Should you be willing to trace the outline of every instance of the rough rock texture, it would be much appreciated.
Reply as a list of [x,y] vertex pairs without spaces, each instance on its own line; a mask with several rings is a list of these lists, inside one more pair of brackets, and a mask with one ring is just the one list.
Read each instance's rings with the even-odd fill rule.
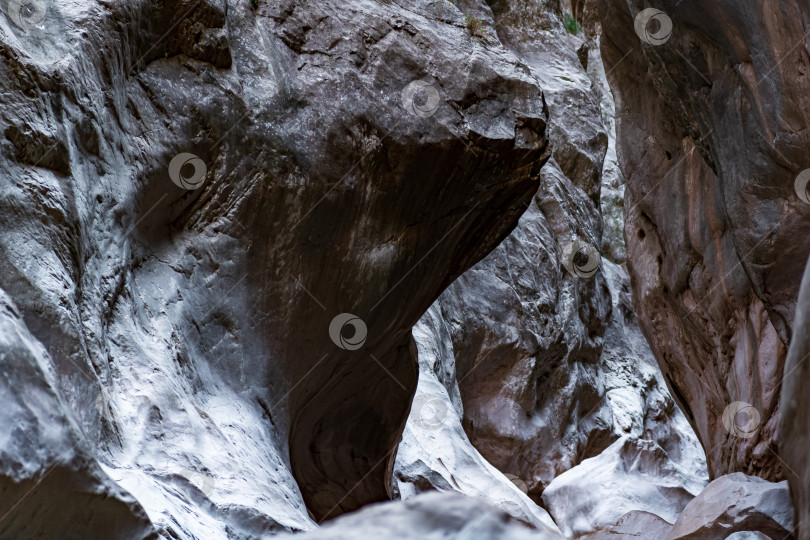
[[704,487],[705,479],[691,475],[670,460],[665,451],[651,440],[641,440],[631,437],[622,437],[598,456],[585,460],[579,465],[555,478],[543,493],[543,502],[567,537],[575,537],[598,530],[619,522],[621,517],[631,511],[642,511],[654,514],[669,523],[674,523],[683,509]]
[[462,406],[455,374],[455,365],[447,323],[442,319],[438,301],[432,305],[413,330],[420,368],[419,380],[410,413],[397,454],[394,472],[394,491],[397,496],[408,499],[426,490],[455,491],[470,496],[485,499],[513,517],[536,528],[560,534],[559,529],[545,510],[536,505],[526,494],[526,485],[516,478],[509,479],[487,462],[471,444],[462,427]]
[[[413,329],[420,362],[420,381],[393,475],[400,495],[404,497],[429,489],[453,490],[472,495],[485,494],[517,519],[534,522],[523,498],[482,460],[477,451],[540,504],[542,491],[554,478],[589,457],[597,455],[623,435],[636,444],[654,447],[656,471],[646,467],[647,481],[634,490],[601,493],[601,503],[624,509],[589,518],[586,505],[554,517],[561,528],[570,532],[569,520],[584,519],[580,533],[611,525],[627,510],[665,508],[670,521],[707,482],[702,452],[686,420],[670,396],[634,318],[626,272],[605,259],[595,277],[585,280],[565,270],[569,245],[580,236],[598,247],[601,221],[597,204],[606,141],[592,83],[574,52],[576,42],[561,30],[561,17],[533,35],[532,51],[523,55],[542,81],[550,111],[549,131],[555,155],[541,172],[539,192],[513,232],[499,247],[450,286]],[[556,13],[549,6],[513,4],[510,11],[496,14],[496,21],[527,20]],[[598,475],[620,477],[617,467],[633,468],[632,462],[616,464],[612,451],[596,467]],[[680,494],[672,500],[664,495],[655,506],[642,497],[658,487]],[[553,53],[553,71],[539,69]],[[564,493],[557,501],[560,510],[566,505]],[[460,433],[457,417],[462,416],[465,433]],[[583,476],[595,475],[592,467]]]
[[[541,173],[539,191],[514,232],[499,247],[450,286],[438,300],[450,334],[464,412],[464,428],[472,443],[492,465],[526,483],[530,495],[539,502],[542,489],[558,474],[605,449],[624,432],[640,435],[648,428],[680,459],[680,446],[693,448],[684,459],[700,461],[700,453],[686,431],[673,427],[679,413],[655,374],[649,350],[633,321],[632,307],[618,268],[603,261],[603,270],[590,279],[578,278],[565,270],[569,248],[575,241],[600,246],[601,221],[597,204],[607,137],[601,123],[599,108],[591,96],[593,87],[561,25],[559,12],[544,4],[515,3],[495,13],[496,23],[507,27],[502,33],[529,50],[522,55],[542,81],[550,111],[549,133],[553,143],[553,156]],[[527,36],[529,22],[546,21],[550,29]],[[616,294],[616,309],[612,305],[611,290]]]
[[318,530],[296,535],[278,535],[266,538],[290,540],[296,539],[305,540],[385,540],[389,539],[408,540],[556,540],[563,538],[557,534],[532,530],[513,522],[508,515],[495,509],[481,501],[455,494],[428,493],[420,495],[407,501],[376,504],[331,521]]
[[[52,421],[64,441],[81,440],[89,455],[72,461],[64,470],[112,497],[106,504],[139,527],[141,515],[129,496],[109,485],[109,477],[138,500],[162,536],[242,539],[275,530],[309,530],[317,520],[389,496],[393,458],[417,380],[417,365],[410,352],[410,329],[441,291],[510,232],[537,187],[537,173],[547,157],[545,133],[547,114],[538,83],[485,20],[486,41],[470,33],[457,6],[440,19],[429,2],[326,1],[228,2],[221,0],[50,2],[44,12],[27,10],[2,20],[0,190],[0,286],[15,303],[34,344],[47,350],[33,385],[47,388],[45,366],[52,370]],[[16,479],[41,477],[56,455],[27,456],[13,455],[24,467],[0,475],[3,502],[19,499],[30,486]],[[360,334],[330,332],[330,322],[342,312],[357,315]],[[70,493],[41,484],[52,505],[68,511]],[[103,518],[82,522],[86,537],[103,535]],[[28,435],[17,429],[8,444],[17,453]],[[423,80],[432,88],[415,92],[414,80]],[[51,518],[42,527],[57,527],[62,521]],[[489,10],[475,1],[464,9]]]
[[154,531],[142,507],[127,493],[108,477],[95,461],[93,452],[73,419],[64,412],[70,408],[56,386],[56,374],[43,347],[27,330],[19,312],[4,293],[0,291],[0,416],[4,432],[0,442],[0,474],[5,481],[0,493],[0,538],[55,538],[53,531],[58,531],[58,538],[73,539],[87,538],[86,531],[91,529],[97,538],[120,539],[138,539],[150,537]]
[[721,477],[711,482],[702,493],[686,506],[666,538],[670,540],[714,540],[738,531],[750,531],[762,533],[771,538],[785,539],[793,538],[793,511],[786,481],[774,483],[740,473],[733,473]]
[[[617,154],[628,185],[625,202],[625,237],[635,305],[643,328],[669,385],[704,445],[712,478],[734,470],[777,481],[787,474],[779,458],[778,408],[781,378],[787,345],[796,326],[792,324],[800,277],[810,249],[810,208],[794,190],[794,179],[808,164],[810,105],[805,74],[810,64],[806,33],[810,7],[805,1],[709,0],[702,2],[652,2],[667,17],[649,24],[644,43],[634,29],[634,18],[651,3],[638,0],[597,0],[602,29],[601,52],[616,100]],[[735,402],[751,405],[746,417],[737,419],[745,432],[723,425],[723,412]],[[671,36],[659,35],[662,19],[672,21]],[[662,44],[650,45],[650,36],[661,37]]]
[[805,270],[799,297],[794,327],[793,339],[787,357],[782,387],[780,429],[782,440],[781,454],[786,462],[789,473],[787,476],[796,513],[797,537],[802,540],[810,540],[810,456],[806,450],[810,445],[810,402],[807,381],[810,381],[810,342],[810,261]]

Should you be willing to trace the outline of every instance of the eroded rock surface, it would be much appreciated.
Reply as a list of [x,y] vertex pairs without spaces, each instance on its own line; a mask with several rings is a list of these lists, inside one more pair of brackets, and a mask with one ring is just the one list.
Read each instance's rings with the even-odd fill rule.
[[[111,494],[138,524],[132,493],[163,537],[244,538],[275,531],[311,529],[313,521],[389,497],[392,462],[417,380],[417,365],[410,352],[410,328],[451,281],[493,248],[510,232],[538,186],[537,175],[546,158],[546,110],[541,87],[485,20],[486,41],[470,32],[458,7],[440,18],[426,0],[401,3],[315,1],[241,2],[173,0],[159,3],[140,1],[49,3],[43,12],[27,9],[2,19],[2,132],[7,135],[0,149],[0,286],[16,305],[30,334],[48,351],[54,387],[63,397],[53,413],[64,430],[71,421],[91,454],[69,466],[71,473],[107,486],[98,466],[122,488]],[[360,335],[329,331],[332,320],[344,312],[361,318]],[[6,500],[16,500],[28,488],[8,473],[0,477]],[[64,504],[68,493],[47,489],[52,505]],[[103,535],[92,520],[83,522],[87,538]],[[43,458],[25,477],[44,473],[51,460]],[[476,1],[464,9],[489,9]]]
[[561,534],[559,529],[547,512],[528,497],[526,484],[514,477],[510,479],[486,461],[470,442],[462,427],[462,406],[455,374],[455,365],[449,332],[437,301],[412,329],[420,366],[419,380],[409,416],[397,454],[393,477],[395,495],[406,500],[428,490],[453,491],[486,500],[514,518],[540,530]]
[[0,473],[4,481],[0,494],[0,538],[86,538],[86,531],[91,529],[98,538],[121,539],[150,539],[155,532],[142,507],[134,498],[109,478],[95,460],[93,450],[87,443],[73,419],[64,412],[70,408],[56,386],[56,374],[42,345],[28,331],[19,312],[4,292],[0,292],[0,400],[3,404],[0,413],[4,434],[0,441]]
[[632,511],[641,511],[656,515],[668,523],[674,523],[680,513],[705,485],[704,478],[693,476],[669,459],[665,451],[652,441],[623,436],[598,456],[586,460],[577,466],[555,478],[543,493],[543,501],[567,537],[576,537],[602,529],[619,522],[621,517]]
[[649,512],[635,510],[625,514],[613,525],[599,529],[594,532],[580,536],[577,540],[625,540],[635,538],[643,539],[648,538],[665,538],[672,528],[672,524]]
[[727,536],[735,532],[758,532],[772,538],[788,539],[793,537],[793,511],[786,481],[774,483],[740,473],[734,473],[720,477],[713,481],[684,509],[668,535],[666,540],[711,540]]
[[[555,154],[541,172],[541,187],[513,233],[487,257],[452,283],[414,329],[420,361],[420,382],[395,469],[395,480],[403,497],[426,489],[453,490],[469,494],[491,493],[490,497],[514,516],[528,522],[524,501],[504,496],[503,478],[488,471],[469,443],[536,502],[555,477],[604,450],[620,437],[629,437],[633,444],[655,446],[655,465],[646,468],[647,480],[640,483],[631,460],[616,465],[612,452],[577,479],[637,477],[633,489],[598,492],[599,503],[622,511],[593,516],[587,504],[554,517],[559,527],[570,533],[572,521],[585,520],[579,534],[613,524],[626,511],[658,508],[643,497],[660,486],[659,505],[671,520],[707,482],[702,452],[686,420],[669,395],[634,316],[627,277],[622,268],[605,259],[595,277],[584,279],[566,270],[571,243],[583,239],[599,247],[602,223],[598,205],[606,138],[592,82],[574,52],[577,41],[563,34],[561,19],[554,21],[545,16],[552,28],[537,33],[525,58],[544,81],[550,112],[549,131]],[[554,56],[552,72],[543,74],[539,62],[547,62],[560,41],[571,48]],[[527,6],[496,12],[496,22],[509,20]],[[457,433],[456,416],[462,416],[465,434]],[[582,493],[599,491],[585,481]],[[681,494],[670,501],[666,489]],[[617,173],[608,173],[611,183]]]
[[[626,295],[617,303],[616,322],[623,327],[607,332],[613,308],[610,289],[602,271],[589,280],[576,277],[565,269],[572,244],[599,246],[602,225],[598,205],[603,163],[608,140],[593,93],[593,85],[575,52],[576,42],[563,31],[560,12],[548,5],[515,3],[493,10],[497,29],[503,29],[503,39],[516,43],[529,67],[542,80],[550,110],[549,133],[553,143],[553,156],[541,173],[541,187],[513,234],[485,259],[451,285],[438,301],[450,331],[464,413],[464,428],[474,446],[498,469],[522,479],[535,499],[554,476],[606,448],[623,432],[643,430],[644,406],[662,410],[657,416],[666,424],[676,412],[670,399],[655,389],[654,369],[628,367],[626,359],[649,355],[640,335],[626,336],[624,326],[632,327],[632,308]],[[648,406],[632,401],[640,394],[634,389],[632,398],[615,391],[616,401],[606,399],[605,377],[613,369],[615,377],[610,388],[638,385],[650,392]],[[620,413],[618,433],[614,432],[613,401],[618,412],[629,407],[633,412]],[[530,34],[530,26],[539,20],[542,31]]]
[[[779,393],[787,345],[795,328],[793,320],[800,277],[810,249],[810,208],[794,189],[794,178],[810,164],[806,158],[810,135],[803,127],[810,119],[805,71],[810,63],[805,31],[810,9],[806,2],[790,0],[773,4],[759,0],[712,0],[698,3],[676,2],[655,3],[664,16],[634,30],[635,20],[650,3],[633,0],[598,0],[602,30],[601,51],[617,104],[617,154],[628,185],[625,202],[625,232],[628,265],[639,319],[670,387],[704,444],[712,478],[735,470],[777,481],[787,475],[779,458]],[[743,419],[730,411],[731,423],[723,425],[723,413],[737,402],[751,406]]]

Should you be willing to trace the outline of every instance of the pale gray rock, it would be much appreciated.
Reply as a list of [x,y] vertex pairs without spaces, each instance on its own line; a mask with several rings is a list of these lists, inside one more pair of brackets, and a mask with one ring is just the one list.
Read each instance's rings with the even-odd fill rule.
[[632,511],[642,511],[654,514],[669,523],[674,523],[682,510],[701,490],[705,484],[705,478],[692,476],[670,460],[665,451],[654,442],[627,436],[620,439],[599,455],[585,461],[554,479],[543,493],[543,502],[566,536],[574,537],[593,532],[618,522],[621,517]]
[[27,329],[20,313],[4,292],[0,291],[0,421],[4,434],[0,439],[0,538],[9,539],[37,538],[87,539],[87,530],[93,530],[95,538],[134,540],[154,537],[155,532],[143,508],[135,499],[108,476],[95,460],[93,449],[89,447],[78,426],[65,412],[69,407],[55,384],[57,375],[43,346]]
[[643,511],[633,510],[624,515],[613,525],[599,529],[594,532],[577,537],[578,540],[625,540],[634,538],[645,539],[664,539],[671,529],[673,525],[654,514]]
[[[0,91],[2,98],[0,157],[0,288],[12,299],[28,332],[45,347],[38,386],[46,389],[45,366],[52,370],[53,414],[66,432],[34,462],[13,445],[3,463],[29,463],[24,479],[43,476],[65,441],[81,440],[85,459],[69,461],[66,472],[104,490],[138,528],[138,503],[159,535],[170,538],[242,539],[277,531],[307,531],[320,519],[391,497],[391,468],[419,373],[410,351],[412,327],[443,289],[508,235],[538,186],[538,172],[549,155],[546,138],[547,110],[539,84],[481,14],[487,41],[471,34],[458,7],[447,21],[428,15],[430,2],[258,1],[192,0],[47,2],[43,11],[3,1],[0,22]],[[348,312],[364,322],[357,347],[330,336],[330,322]],[[20,499],[28,488],[13,466],[0,476],[4,502]],[[76,510],[76,535],[105,537],[102,524]],[[55,488],[39,491],[53,507],[72,509],[71,492]],[[484,2],[471,2],[464,10],[489,11]]]
[[409,499],[427,490],[452,491],[486,500],[514,518],[535,528],[559,535],[560,531],[547,512],[528,497],[525,483],[517,477],[509,479],[485,460],[469,441],[461,424],[462,408],[455,376],[452,346],[446,324],[440,313],[438,302],[434,304],[412,330],[418,353],[420,375],[410,415],[399,446],[394,471],[394,493],[403,499]]
[[713,481],[691,502],[684,509],[667,537],[667,540],[712,540],[739,531],[758,532],[772,538],[785,539],[793,537],[794,528],[793,513],[787,481],[775,483],[741,473],[733,473],[721,477]]
[[280,535],[266,538],[313,540],[534,540],[560,540],[560,536],[553,533],[534,530],[515,522],[506,514],[492,507],[484,501],[456,494],[440,493],[426,493],[404,501],[374,504],[355,512],[330,521],[318,530],[296,535]]
[[752,531],[741,531],[730,534],[725,540],[774,540],[768,536],[760,532]]

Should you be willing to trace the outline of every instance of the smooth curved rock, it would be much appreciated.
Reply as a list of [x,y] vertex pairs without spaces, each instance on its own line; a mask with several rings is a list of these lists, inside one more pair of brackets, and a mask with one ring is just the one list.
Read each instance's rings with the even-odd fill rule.
[[793,510],[786,481],[774,483],[740,473],[734,473],[720,477],[713,481],[691,502],[684,509],[667,537],[667,540],[712,540],[739,531],[760,532],[770,537],[784,539],[793,538]]
[[313,540],[354,540],[358,539],[379,540],[389,539],[414,540],[466,540],[474,538],[478,540],[561,540],[560,535],[532,530],[520,524],[514,523],[508,515],[491,507],[483,501],[455,494],[443,493],[426,493],[405,501],[376,504],[328,522],[318,530],[296,535],[279,535],[265,538]]
[[743,531],[739,532],[736,532],[728,536],[725,540],[773,540],[768,536],[760,532],[748,531]]
[[794,334],[786,362],[782,387],[780,429],[782,436],[782,447],[781,451],[788,468],[787,476],[796,513],[795,517],[798,530],[797,537],[801,540],[810,540],[810,457],[806,450],[810,444],[810,405],[808,398],[808,382],[810,378],[810,322],[810,261],[806,267],[798,301],[796,317],[794,321]]
[[75,422],[64,413],[68,405],[56,387],[56,376],[43,346],[27,331],[21,315],[5,293],[0,292],[0,422],[4,427],[0,443],[0,538],[57,538],[74,539],[87,538],[86,530],[94,530],[96,537],[120,540],[153,538],[155,531],[140,504],[127,492],[109,478],[98,464]]
[[488,463],[472,445],[464,432],[461,421],[462,407],[455,375],[454,362],[447,324],[441,316],[439,304],[435,303],[412,330],[420,364],[420,377],[409,418],[398,449],[394,471],[394,493],[407,500],[427,490],[452,491],[486,500],[514,518],[538,529],[560,535],[560,530],[545,510],[536,505],[526,494],[526,485],[518,478],[509,479]]
[[598,456],[585,460],[577,466],[555,478],[543,492],[543,502],[567,537],[575,537],[609,527],[619,522],[620,518],[631,511],[642,511],[654,514],[669,523],[674,523],[681,512],[706,484],[703,478],[691,476],[688,472],[680,469],[655,442],[628,437],[622,437]]
[[[761,0],[710,0],[698,3],[657,3],[672,26],[671,34],[656,41],[634,31],[636,17],[651,4],[638,0],[599,0],[598,5],[603,32],[601,50],[617,105],[617,153],[628,186],[625,202],[625,232],[628,265],[639,319],[666,379],[705,448],[712,478],[735,470],[777,481],[787,475],[779,458],[779,394],[787,344],[796,328],[792,324],[801,273],[810,251],[810,208],[793,188],[797,175],[810,165],[806,158],[810,132],[800,127],[810,123],[807,79],[799,75],[807,62],[804,43],[810,8],[805,1],[789,0],[773,5]],[[744,433],[723,420],[724,411],[735,403],[744,403],[757,412],[740,420]],[[662,28],[649,20],[653,34]]]
[[672,528],[672,524],[649,512],[634,510],[625,514],[613,525],[599,529],[594,532],[577,537],[580,540],[625,540],[634,538],[647,539],[664,539]]
[[[246,538],[273,531],[310,529],[317,520],[390,496],[393,459],[417,380],[416,362],[410,352],[410,328],[451,281],[486,254],[510,232],[537,187],[537,174],[548,156],[545,137],[547,114],[538,80],[516,67],[520,58],[491,31],[486,43],[471,34],[456,6],[450,22],[421,12],[426,2],[329,1],[229,2],[222,0],[49,3],[44,19],[32,25],[3,19],[0,89],[4,97],[0,157],[0,284],[17,305],[31,334],[49,351],[55,385],[65,398],[59,414],[74,418],[95,458],[112,478],[137,498],[160,533],[169,537]],[[361,333],[330,339],[330,323],[345,312],[359,318]]]

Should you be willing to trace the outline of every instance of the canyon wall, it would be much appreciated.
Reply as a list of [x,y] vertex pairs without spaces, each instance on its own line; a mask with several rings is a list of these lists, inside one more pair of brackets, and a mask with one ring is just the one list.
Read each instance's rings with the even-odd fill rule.
[[[415,1],[405,5],[371,2],[241,2],[176,0],[165,2],[4,3],[2,50],[3,142],[0,163],[0,287],[9,298],[4,323],[26,332],[34,387],[46,388],[54,424],[85,453],[68,462],[22,452],[29,447],[51,448],[54,427],[39,435],[16,429],[3,442],[2,506],[27,519],[0,521],[2,536],[23,537],[34,522],[50,537],[70,519],[71,484],[42,484],[44,474],[82,478],[129,519],[135,531],[146,515],[162,536],[220,538],[313,528],[313,522],[391,496],[390,471],[417,379],[417,364],[410,351],[412,326],[447,285],[509,234],[537,189],[538,172],[547,159],[546,108],[538,82],[518,67],[520,59],[493,34],[485,40],[471,32],[457,8],[450,19]],[[14,394],[23,388],[8,378],[3,391]],[[97,522],[89,521],[85,536],[98,536]]]
[[809,64],[806,29],[810,12],[806,3],[797,1],[717,0],[697,3],[660,2],[651,7],[641,1],[599,0],[596,4],[602,26],[601,52],[616,101],[617,153],[627,184],[625,203],[625,235],[628,265],[638,317],[669,385],[705,447],[711,477],[738,471],[775,481],[791,475],[780,455],[779,400],[787,348],[795,331],[793,321],[801,276],[810,248],[810,206],[796,189],[796,178],[808,165],[808,101],[806,73]]

